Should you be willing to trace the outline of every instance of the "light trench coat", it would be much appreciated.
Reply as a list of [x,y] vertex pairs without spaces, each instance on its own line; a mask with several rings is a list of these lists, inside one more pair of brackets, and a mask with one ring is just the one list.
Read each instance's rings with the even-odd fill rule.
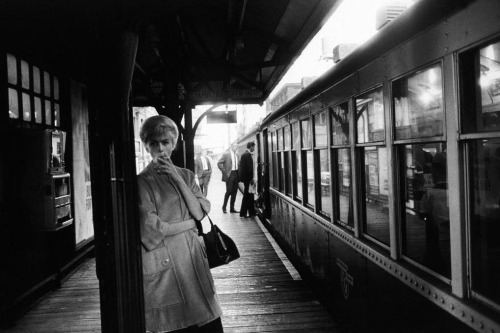
[[[203,325],[220,317],[222,313],[206,256],[205,246],[186,205],[178,190],[167,175],[156,173],[152,162],[138,175],[139,211],[141,232],[144,290],[146,330],[156,332],[176,330],[195,325]],[[175,167],[207,213],[210,209],[210,203],[204,196],[195,182],[195,176],[191,170]]]

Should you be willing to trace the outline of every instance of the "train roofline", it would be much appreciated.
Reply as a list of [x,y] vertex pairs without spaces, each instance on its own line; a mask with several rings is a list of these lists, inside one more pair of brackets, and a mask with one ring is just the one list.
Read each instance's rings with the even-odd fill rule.
[[277,110],[272,112],[262,120],[259,129],[261,131],[274,121],[304,104],[316,96],[322,93],[330,87],[332,80],[338,82],[343,80],[357,70],[361,68],[387,53],[391,50],[429,28],[437,24],[442,20],[450,16],[457,11],[466,7],[475,0],[420,0],[388,24],[381,32],[376,34],[364,44],[358,47],[344,59],[334,66]]

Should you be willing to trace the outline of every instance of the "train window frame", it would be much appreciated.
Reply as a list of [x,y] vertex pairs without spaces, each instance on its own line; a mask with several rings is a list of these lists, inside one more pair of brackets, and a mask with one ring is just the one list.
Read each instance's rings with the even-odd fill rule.
[[[385,104],[386,94],[383,83],[379,83],[371,87],[352,97],[352,107],[354,111],[352,113],[354,129],[351,137],[353,138],[352,146],[354,147],[354,166],[350,166],[353,170],[351,177],[356,178],[356,193],[353,199],[356,203],[353,208],[357,210],[358,214],[358,223],[354,226],[358,228],[363,238],[367,239],[388,250],[390,249],[390,227],[388,211],[389,202],[387,202],[387,215],[386,224],[387,232],[385,241],[376,236],[369,231],[368,209],[367,205],[369,204],[367,189],[372,187],[368,184],[375,178],[380,180],[380,172],[376,174],[373,173],[369,176],[366,175],[366,152],[374,148],[378,153],[380,149],[385,149],[386,153],[385,157],[387,163],[387,150],[390,149],[387,145],[387,137],[386,118],[389,114]],[[361,142],[358,140],[359,132],[359,122],[358,107],[361,103],[357,102],[375,93],[380,94],[380,102],[382,109],[378,111],[381,118],[383,138],[379,140],[365,140]],[[390,176],[387,168],[387,181]],[[389,201],[389,196],[387,195]]]
[[[424,249],[420,252],[415,250],[415,246],[409,247],[410,242],[414,242],[409,229],[411,224],[417,224],[419,218],[426,222],[426,216],[418,213],[421,202],[424,198],[418,193],[422,192],[424,196],[431,196],[434,181],[430,180],[427,186],[427,179],[421,192],[415,193],[418,189],[411,183],[415,177],[408,174],[410,168],[407,164],[411,161],[416,160],[415,150],[419,147],[428,147],[424,151],[434,159],[437,154],[446,156],[445,161],[446,169],[448,161],[447,150],[440,151],[435,147],[446,147],[446,130],[447,122],[446,115],[445,76],[443,58],[420,66],[398,76],[389,81],[391,92],[390,100],[391,124],[392,149],[395,154],[395,163],[393,172],[396,176],[397,188],[395,196],[397,210],[395,223],[398,229],[399,254],[402,260],[448,284],[451,283],[451,270],[437,264],[432,260],[425,259],[425,252],[436,251],[429,249]],[[395,86],[406,78],[414,77],[417,73],[422,73],[438,65],[441,72],[440,80],[442,117],[442,134],[405,138],[397,138],[396,131],[396,96],[394,92]],[[443,261],[451,263],[451,247],[448,243],[444,251],[447,256]],[[434,238],[426,226],[423,239],[427,241]],[[431,173],[417,170],[412,173],[422,173],[422,177]],[[449,204],[450,190],[446,187],[446,195]],[[411,214],[413,205],[417,213]],[[452,238],[448,229],[448,239]],[[436,150],[433,155],[429,149],[433,151],[434,147]],[[410,189],[413,194],[409,194]]]
[[[291,154],[292,176],[292,196],[295,201],[302,204],[302,185],[300,188],[301,190],[299,194],[298,183],[298,172],[303,170],[297,168],[297,155],[300,159],[300,165],[301,163],[301,142],[302,142],[300,126],[300,120],[297,121],[290,123],[291,129]],[[297,126],[297,131],[294,131],[294,126]],[[294,137],[296,133],[297,138]]]
[[278,131],[274,130],[270,132],[271,136],[271,157],[270,162],[271,170],[272,170],[270,178],[271,178],[271,185],[273,189],[278,190],[279,188],[279,182],[278,184],[279,178],[278,174],[277,151],[277,147],[276,143],[277,137],[277,132]]
[[285,194],[289,197],[293,197],[293,187],[292,182],[293,176],[291,155],[291,126],[288,122],[283,128],[283,150],[284,170],[285,174],[284,175]]
[[[312,130],[313,126],[313,118],[309,115],[300,119],[301,145],[301,157],[302,191],[302,205],[313,211],[315,206],[309,201],[311,196],[307,193],[310,186],[309,182],[307,169],[308,165],[308,160],[307,156],[310,155],[310,159],[313,164],[312,170],[314,174],[314,162],[313,146],[312,142],[313,136]],[[312,198],[315,202],[316,196],[314,186],[314,176],[313,174],[312,182],[312,190],[310,191],[312,194]],[[304,135],[304,128],[303,124],[307,122],[306,129],[307,127],[307,136]]]
[[[311,119],[313,120],[313,124],[312,128],[313,132],[313,165],[314,175],[315,201],[316,213],[326,219],[330,220],[332,215],[333,207],[331,195],[330,179],[331,171],[329,149],[328,150],[329,142],[329,126],[330,116],[328,108],[325,108],[311,115]],[[328,164],[327,168],[328,180],[327,190],[330,194],[329,196],[330,200],[328,201],[330,213],[326,211],[322,200],[325,187],[323,184],[324,177],[321,171],[321,154],[326,152],[326,160]],[[318,143],[318,134],[317,132],[319,128],[317,124],[319,116],[323,116],[324,128],[324,144]]]
[[[15,126],[28,127],[57,128],[62,128],[61,119],[61,112],[62,98],[60,91],[59,78],[48,71],[34,64],[30,61],[16,55],[7,51],[4,55],[6,75],[5,88],[9,97],[8,115],[7,115],[9,122]],[[15,118],[10,111],[10,104],[14,99],[10,99],[11,94],[15,99],[15,104],[17,111],[17,115]],[[30,108],[27,113],[25,108]]]
[[[353,216],[354,202],[354,196],[353,180],[354,174],[352,171],[352,144],[353,112],[351,98],[349,98],[333,105],[328,106],[329,120],[329,148],[330,170],[331,178],[330,185],[332,200],[332,209],[331,222],[335,225],[340,227],[351,233],[353,233],[355,229],[355,224]],[[340,108],[343,106],[347,106],[347,112],[348,126],[349,132],[347,138],[342,144],[335,144],[332,136],[333,120],[333,113],[335,108]],[[344,185],[347,181],[349,185],[349,193],[348,200],[353,203],[347,212],[347,221],[341,220],[341,206],[340,202],[341,194],[340,184]],[[349,160],[349,168],[351,171],[348,178],[342,177],[342,181],[339,181],[340,170],[338,166]],[[342,159],[342,163],[340,163],[339,153],[343,151],[347,152],[347,160]],[[349,221],[349,216],[351,216],[351,221]]]
[[[498,248],[498,243],[489,244],[489,235],[495,234],[495,230],[488,230],[493,226],[488,224],[488,220],[492,220],[493,208],[485,209],[494,197],[495,179],[488,179],[488,171],[498,158],[495,158],[496,154],[490,154],[488,146],[500,142],[500,128],[490,129],[485,130],[481,123],[486,121],[482,118],[485,112],[482,101],[481,76],[480,69],[482,65],[480,55],[482,50],[494,45],[500,48],[500,38],[496,37],[485,42],[479,43],[458,52],[456,65],[458,74],[459,108],[458,116],[460,133],[458,138],[464,162],[464,166],[461,171],[465,192],[462,196],[465,207],[465,226],[467,255],[466,268],[468,278],[467,289],[471,298],[480,302],[495,310],[500,312],[500,302],[499,291],[489,286],[488,281],[495,279],[490,277],[494,274],[499,275],[499,265],[491,265],[491,261],[483,263],[476,258],[487,258],[492,257],[483,251],[493,248]],[[484,274],[484,268],[488,266],[488,273]],[[489,106],[486,113],[492,112]],[[483,278],[488,275],[487,281]],[[481,200],[477,200],[479,196]]]
[[[391,101],[390,113],[391,111],[391,134],[394,145],[399,144],[437,141],[446,140],[446,113],[445,78],[443,58],[438,60],[430,62],[417,67],[393,78],[389,81],[390,85],[391,95],[390,97]],[[437,135],[407,138],[397,138],[396,131],[396,109],[394,99],[395,83],[407,77],[412,76],[439,64],[441,71],[441,80],[442,102],[442,135]]]

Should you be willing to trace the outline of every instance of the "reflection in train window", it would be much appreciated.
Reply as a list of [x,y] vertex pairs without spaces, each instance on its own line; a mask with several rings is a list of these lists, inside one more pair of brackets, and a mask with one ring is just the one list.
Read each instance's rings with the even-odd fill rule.
[[273,160],[272,143],[272,139],[273,133],[271,132],[267,132],[267,143],[268,147],[267,156],[267,160],[269,164],[268,170],[269,182],[270,187],[274,187],[274,179],[275,179],[273,174],[275,167],[275,165]]
[[305,194],[304,201],[306,205],[315,206],[314,179],[314,166],[313,151],[310,150],[305,152],[305,160],[304,162],[305,166],[304,175],[307,182],[305,185]]
[[364,161],[363,185],[364,189],[363,193],[365,205],[364,232],[368,235],[389,246],[389,218],[388,197],[389,193],[388,180],[387,149],[384,147],[365,147],[362,154]]
[[315,143],[315,147],[320,147],[327,146],[327,125],[326,118],[327,114],[326,111],[325,111],[318,114],[314,115],[314,129]]
[[311,146],[311,136],[310,121],[307,119],[301,121],[302,144],[302,148],[310,148]]
[[294,193],[295,199],[299,199],[299,200],[303,197],[303,193],[302,180],[303,179],[302,172],[301,155],[302,155],[300,150],[293,152],[292,160],[293,164],[293,169],[295,173],[294,182]]
[[480,140],[473,141],[469,146],[470,150],[469,170],[470,178],[470,215],[471,267],[471,286],[474,293],[478,293],[500,305],[500,263],[499,259],[500,249],[500,152],[500,138]]
[[376,90],[358,97],[356,99],[357,139],[357,143],[361,143],[383,141],[385,140],[385,132],[384,109],[382,88],[375,89]]
[[19,117],[19,110],[18,95],[17,90],[10,88],[8,89],[9,107],[9,118],[16,119],[20,118]]
[[318,205],[318,209],[322,215],[331,216],[332,208],[332,204],[330,186],[330,165],[328,157],[328,153],[327,149],[320,149],[322,150],[317,150],[319,170],[319,175],[318,180],[319,184],[317,186],[320,193]]
[[283,150],[283,131],[284,130],[280,129],[276,131],[277,139],[277,150]]
[[285,193],[290,196],[292,195],[292,185],[291,187],[292,171],[290,157],[290,152],[286,150],[283,154],[284,158],[284,181]]
[[292,124],[292,149],[300,149],[300,131],[299,122],[297,122]]
[[342,145],[349,144],[349,114],[348,103],[346,102],[339,105],[330,108],[331,111],[332,145]]
[[287,124],[284,128],[284,150],[290,150],[291,146],[290,129],[290,128]]
[[[479,50],[475,49],[466,53],[461,56],[461,77],[463,90],[462,99],[462,127],[464,132],[471,132],[496,131],[500,130],[500,42],[498,42],[484,47]],[[470,70],[472,67],[475,71]]]
[[348,227],[352,229],[354,227],[353,214],[352,210],[353,206],[351,172],[351,164],[350,149],[332,149],[332,156],[335,156],[336,166],[336,178],[334,182],[335,193],[335,207],[337,208],[335,211],[335,222]]
[[445,277],[450,278],[450,229],[448,196],[446,143],[426,143],[400,146],[400,153],[403,164],[401,177],[403,181],[404,203],[402,215],[403,243],[403,254],[410,259],[432,270]]
[[444,115],[443,102],[442,75],[441,65],[437,64],[429,68],[417,72],[411,75],[394,82],[393,87],[395,118],[395,131],[396,140],[403,139],[437,136],[443,135],[443,119]]
[[277,159],[278,179],[278,188],[280,192],[284,192],[284,181],[283,183],[284,177],[284,169],[283,158],[282,152],[277,152]]

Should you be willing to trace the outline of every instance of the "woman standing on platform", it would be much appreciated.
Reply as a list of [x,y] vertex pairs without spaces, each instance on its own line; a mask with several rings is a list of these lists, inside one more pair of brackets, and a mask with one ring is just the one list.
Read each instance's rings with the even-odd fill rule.
[[176,124],[166,116],[159,115],[148,118],[143,124],[140,133],[141,139],[153,160],[138,176],[139,209],[141,231],[146,327],[147,331],[158,332],[223,332],[221,318],[222,313],[207,260],[205,248],[202,237],[198,235],[197,224],[210,209],[210,203],[205,197],[196,183],[194,173],[187,169],[176,167],[170,158],[178,140],[178,130]]

